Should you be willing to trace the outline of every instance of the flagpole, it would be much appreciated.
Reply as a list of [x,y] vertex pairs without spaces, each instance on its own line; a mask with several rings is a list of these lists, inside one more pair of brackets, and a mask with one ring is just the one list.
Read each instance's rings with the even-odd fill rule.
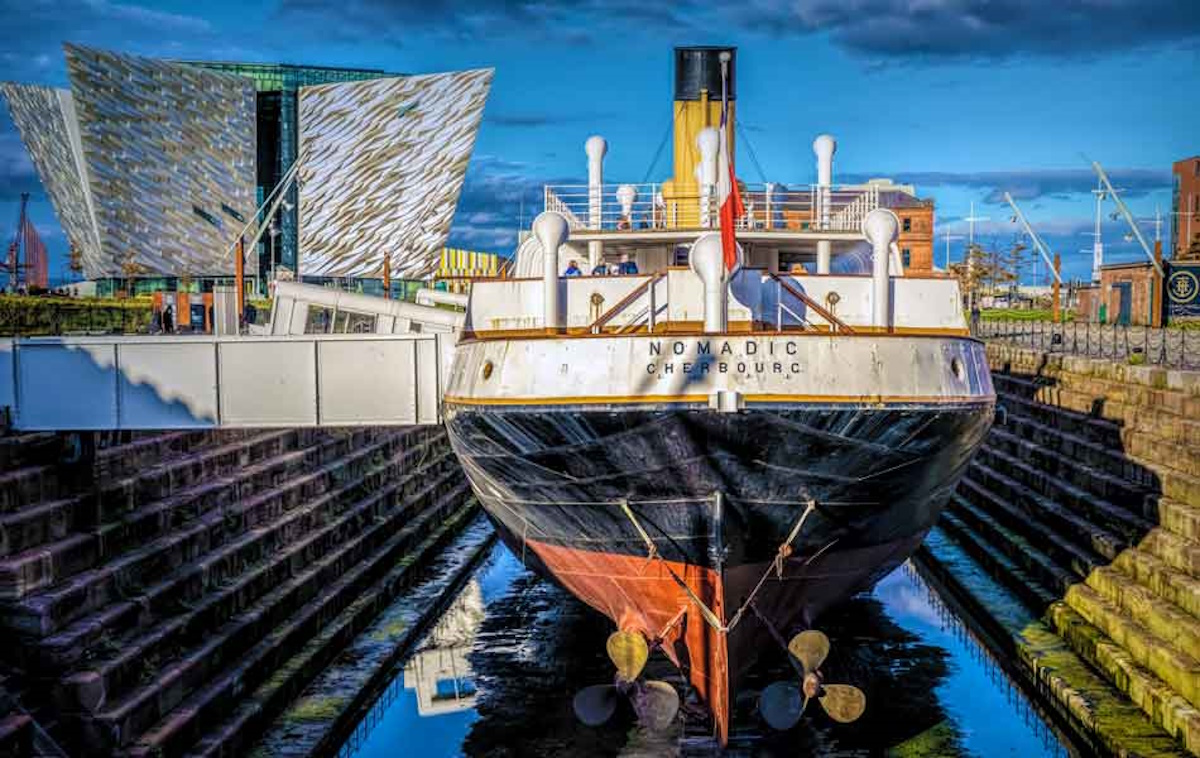
[[[721,53],[719,59],[720,59],[722,80],[722,111],[728,120],[727,88],[728,68],[730,59],[730,55],[727,51]],[[727,134],[726,139],[730,129],[730,124],[726,123]]]
[[718,225],[721,231],[722,246],[727,270],[731,274],[737,267],[737,258],[736,223],[745,213],[738,189],[729,142],[730,132],[730,116],[728,104],[728,73],[732,55],[729,51],[722,51],[719,56],[722,78],[722,107],[718,157],[718,181],[716,188],[720,208]]

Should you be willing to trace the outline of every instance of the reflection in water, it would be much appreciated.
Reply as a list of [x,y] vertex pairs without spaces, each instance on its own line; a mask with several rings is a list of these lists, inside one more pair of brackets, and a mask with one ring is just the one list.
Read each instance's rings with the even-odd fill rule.
[[483,596],[479,581],[472,578],[418,648],[406,664],[403,673],[404,687],[416,691],[418,714],[423,717],[434,716],[474,708],[476,692],[468,656],[472,649],[479,626],[485,615]]
[[[343,756],[686,756],[715,754],[711,721],[699,703],[684,691],[682,678],[662,655],[652,656],[646,676],[670,680],[684,696],[680,718],[668,734],[652,735],[641,729],[627,705],[603,728],[587,728],[576,721],[570,704],[577,689],[612,678],[612,669],[603,649],[611,624],[556,586],[531,575],[503,547],[497,547],[380,699]],[[834,644],[824,670],[830,681],[853,683],[866,691],[869,707],[861,720],[850,727],[833,723],[818,707],[809,710],[794,729],[782,734],[765,728],[757,711],[757,691],[774,681],[795,676],[782,651],[767,651],[737,699],[729,755],[745,756],[846,755],[931,756],[1056,756],[1066,754],[1052,733],[988,655],[911,569],[902,568],[880,582],[872,593],[855,598],[826,613],[819,624]]]

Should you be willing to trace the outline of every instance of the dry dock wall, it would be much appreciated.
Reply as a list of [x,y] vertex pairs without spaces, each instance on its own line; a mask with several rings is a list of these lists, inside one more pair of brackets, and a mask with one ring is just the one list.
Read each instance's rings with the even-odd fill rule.
[[1045,353],[992,343],[987,350],[998,394],[997,422],[938,525],[918,555],[918,565],[982,620],[986,631],[1082,740],[1097,752],[1121,755],[1200,755],[1200,374]]
[[20,703],[70,755],[245,755],[247,745],[375,615],[405,590],[408,566],[421,567],[478,511],[442,427],[159,433],[115,440],[81,463],[63,463],[63,437],[30,435],[0,439],[0,654],[4,669],[14,673],[3,685],[20,695]]

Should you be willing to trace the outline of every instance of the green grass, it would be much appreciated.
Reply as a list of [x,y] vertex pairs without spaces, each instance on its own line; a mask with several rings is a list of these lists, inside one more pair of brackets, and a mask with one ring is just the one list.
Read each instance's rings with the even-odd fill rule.
[[[1031,309],[1027,310],[1005,309],[982,309],[980,315],[982,320],[1005,321],[1052,321],[1052,313],[1051,309]],[[1073,314],[1067,310],[1064,314],[1064,321],[1073,321]]]

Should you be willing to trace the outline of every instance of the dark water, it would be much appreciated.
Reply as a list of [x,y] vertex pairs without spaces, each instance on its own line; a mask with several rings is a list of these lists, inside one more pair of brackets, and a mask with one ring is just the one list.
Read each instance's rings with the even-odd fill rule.
[[[574,718],[570,701],[579,687],[611,681],[611,668],[603,649],[612,624],[560,589],[528,573],[508,551],[498,545],[385,691],[340,754],[360,758],[393,756],[639,756],[716,754],[709,720],[699,704],[686,702],[671,732],[651,735],[640,728],[627,707],[601,729],[586,728]],[[824,670],[828,681],[855,683],[869,696],[867,713],[854,725],[836,725],[814,705],[795,728],[783,734],[769,730],[757,714],[757,688],[792,675],[783,653],[764,663],[735,703],[736,716],[728,755],[1063,756],[1069,753],[977,643],[912,570],[902,566],[868,594],[853,599],[823,616],[819,625],[834,645]],[[682,683],[669,661],[652,659],[646,675]]]

